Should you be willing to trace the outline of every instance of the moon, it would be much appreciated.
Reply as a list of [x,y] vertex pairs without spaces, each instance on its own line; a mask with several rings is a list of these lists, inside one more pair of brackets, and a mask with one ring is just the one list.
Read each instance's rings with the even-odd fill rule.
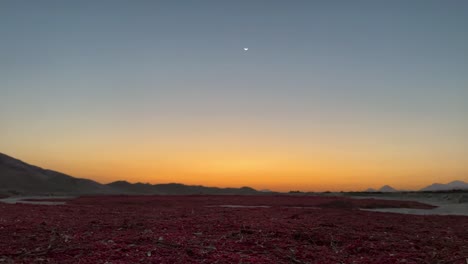
[[244,51],[248,51],[249,48],[244,48],[243,47]]

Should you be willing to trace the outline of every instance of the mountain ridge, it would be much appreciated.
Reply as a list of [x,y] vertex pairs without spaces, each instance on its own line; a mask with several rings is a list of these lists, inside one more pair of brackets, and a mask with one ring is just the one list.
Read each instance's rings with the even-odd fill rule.
[[382,192],[396,192],[398,191],[389,185],[385,185],[383,186],[377,191]]
[[460,180],[456,180],[446,184],[438,183],[434,183],[423,188],[419,191],[442,191],[461,190],[468,190],[468,183],[465,182]]
[[106,194],[110,192],[109,188],[101,184],[89,179],[76,178],[63,173],[47,169],[32,165],[2,153],[0,153],[0,188],[3,192],[8,191],[23,193],[74,193],[79,194],[83,193],[96,194],[101,193]]
[[199,185],[187,185],[179,183],[171,183],[151,184],[147,183],[145,184],[138,182],[133,184],[126,181],[117,181],[109,183],[105,185],[110,186],[120,191],[126,193],[134,193],[138,194],[142,193],[149,194],[159,194],[163,195],[178,194],[182,195],[199,194],[259,194],[260,192],[250,187],[230,188],[210,187]]
[[0,153],[0,193],[23,194],[72,194],[76,195],[95,194],[149,194],[170,195],[177,194],[181,195],[200,194],[223,194],[246,195],[254,195],[263,193],[250,187],[230,188],[207,187],[199,185],[186,185],[179,183],[156,184],[142,183],[130,183],[126,181],[117,181],[107,184],[102,184],[89,179],[78,178],[59,172],[32,165],[10,156]]
[[[23,161],[2,153],[0,153],[0,193],[37,194],[74,194],[78,195],[89,194],[145,194],[168,195],[217,194],[252,195],[261,194],[276,193],[278,192],[271,192],[259,191],[247,186],[236,188],[207,187],[200,185],[187,185],[180,183],[166,183],[154,184],[137,182],[133,183],[123,180],[116,181],[106,184],[99,183],[90,179],[78,178],[63,173],[29,164]],[[437,191],[468,190],[468,183],[460,180],[456,180],[446,184],[434,183],[423,188],[417,191]],[[397,192],[402,190],[397,190],[387,184],[377,190],[372,188],[367,189],[366,192]]]

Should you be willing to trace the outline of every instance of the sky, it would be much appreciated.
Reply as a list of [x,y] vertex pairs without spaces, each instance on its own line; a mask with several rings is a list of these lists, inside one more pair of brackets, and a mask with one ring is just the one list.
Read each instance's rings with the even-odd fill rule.
[[40,1],[2,0],[0,7],[0,152],[39,166],[104,183],[120,180],[132,182],[166,183],[171,182],[226,187],[250,186],[258,189],[318,191],[361,190],[386,184],[402,189],[417,189],[433,183],[468,179],[468,1],[399,0],[391,1],[278,1],[272,0],[128,1]]

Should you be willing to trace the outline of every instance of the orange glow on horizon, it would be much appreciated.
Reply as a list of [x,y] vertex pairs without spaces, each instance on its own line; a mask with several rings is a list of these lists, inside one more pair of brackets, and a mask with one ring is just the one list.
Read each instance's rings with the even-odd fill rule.
[[[118,180],[125,180],[130,182],[159,183],[181,183],[191,185],[198,185],[224,187],[236,187],[249,186],[260,190],[265,189],[280,191],[300,190],[305,191],[342,191],[363,190],[370,187],[375,188],[388,184],[400,189],[419,189],[435,181],[444,182],[462,178],[468,171],[462,166],[433,166],[429,169],[424,162],[417,164],[413,162],[406,164],[402,163],[398,164],[379,160],[371,162],[367,160],[346,160],[328,157],[313,157],[309,159],[289,158],[279,155],[270,155],[256,156],[217,154],[207,155],[180,155],[176,158],[149,156],[138,156],[132,160],[127,160],[127,155],[104,156],[100,159],[92,156],[80,156],[70,159],[24,160],[27,162],[69,174],[76,177],[89,178],[102,183],[107,183]],[[451,177],[443,178],[438,175],[450,175]]]
[[[251,125],[247,130],[245,125],[234,123],[213,130],[206,121],[197,125],[191,123],[184,125],[169,124],[161,127],[146,125],[129,128],[123,126],[113,130],[100,124],[90,126],[88,130],[70,129],[52,134],[21,134],[21,139],[2,142],[2,152],[31,164],[62,172],[77,177],[88,178],[104,183],[120,180],[132,182],[167,183],[174,182],[186,184],[225,187],[249,186],[258,189],[269,189],[277,191],[299,190],[304,191],[318,191],[363,190],[370,187],[378,188],[386,184],[402,189],[419,189],[435,182],[448,182],[454,180],[467,180],[468,170],[468,150],[454,137],[438,137],[437,131],[430,131],[421,136],[418,129],[401,132],[384,130],[380,133],[367,133],[358,127],[351,129],[303,127],[295,130],[283,129],[273,124]],[[66,128],[56,127],[57,131]]]

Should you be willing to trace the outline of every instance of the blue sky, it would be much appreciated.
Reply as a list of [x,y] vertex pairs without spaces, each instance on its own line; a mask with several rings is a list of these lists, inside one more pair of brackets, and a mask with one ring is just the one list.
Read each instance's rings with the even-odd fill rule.
[[[376,153],[389,146],[397,146],[395,152],[412,151],[443,153],[443,158],[433,154],[427,161],[439,158],[459,162],[446,175],[465,175],[467,168],[462,165],[466,160],[468,121],[468,3],[464,1],[48,1],[0,1],[0,132],[8,141],[0,144],[0,150],[48,164],[59,155],[41,157],[39,153],[54,153],[49,144],[60,135],[72,135],[56,146],[57,153],[66,153],[72,141],[80,140],[91,150],[99,147],[92,142],[100,141],[104,135],[117,133],[116,143],[140,136],[142,130],[151,131],[140,138],[143,142],[164,138],[167,144],[200,140],[179,132],[182,128],[215,139],[207,145],[220,146],[228,142],[243,142],[241,135],[249,134],[252,141],[259,137],[264,146],[274,149],[277,144],[291,144],[291,155],[296,155],[300,147],[309,148],[318,142],[341,142],[345,145],[352,141],[373,145]],[[80,173],[79,164],[69,165],[71,172]],[[262,135],[274,135],[271,140],[262,139]],[[230,136],[216,132],[225,129]],[[396,160],[409,158],[396,154]]]

